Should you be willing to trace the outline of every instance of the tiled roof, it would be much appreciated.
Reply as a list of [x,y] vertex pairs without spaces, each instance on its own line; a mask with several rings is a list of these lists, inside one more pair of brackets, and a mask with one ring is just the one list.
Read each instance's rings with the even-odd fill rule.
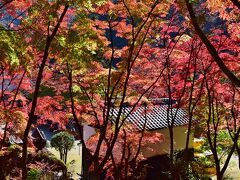
[[10,145],[11,144],[22,144],[23,143],[22,139],[19,139],[21,138],[14,135],[10,135],[9,138]]
[[[145,129],[148,130],[167,128],[169,123],[171,125],[172,119],[174,123],[174,126],[179,126],[188,124],[189,120],[189,118],[187,112],[180,108],[173,108],[168,110],[168,106],[166,105],[153,105],[155,106],[148,107],[140,106],[135,108],[135,110],[131,112],[131,114],[127,117],[127,121],[134,125],[137,130],[142,130],[144,127],[145,122],[146,122]],[[131,111],[132,107],[124,107],[122,115],[126,117],[129,113]],[[112,109],[112,113],[113,117],[117,117],[118,109]],[[145,114],[146,111],[146,116]]]

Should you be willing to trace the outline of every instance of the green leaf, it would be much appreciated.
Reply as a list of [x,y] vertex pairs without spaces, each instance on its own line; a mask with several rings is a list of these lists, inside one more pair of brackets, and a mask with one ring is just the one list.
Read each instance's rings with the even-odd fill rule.
[[62,36],[58,38],[58,43],[59,41],[60,46],[65,47],[66,45],[66,38]]
[[74,93],[79,92],[81,92],[81,88],[79,86],[75,85],[73,85],[72,90]]

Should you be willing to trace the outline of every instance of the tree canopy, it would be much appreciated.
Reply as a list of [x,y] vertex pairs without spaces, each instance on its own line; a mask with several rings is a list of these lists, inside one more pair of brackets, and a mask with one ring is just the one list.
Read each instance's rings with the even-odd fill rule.
[[64,161],[66,165],[67,161],[67,157],[68,151],[72,149],[74,145],[74,140],[75,140],[73,135],[72,135],[67,132],[60,132],[56,134],[52,137],[51,142],[51,146],[57,150],[58,152],[59,150],[60,155],[60,159]]
[[[222,178],[229,161],[221,169],[217,145],[218,130],[226,129],[231,137],[232,142],[228,160],[235,149],[239,149],[237,141],[239,134],[239,91],[240,81],[239,77],[240,41],[240,16],[239,0],[210,0],[206,1],[194,0],[146,0],[142,1],[132,0],[115,1],[111,0],[55,0],[51,1],[45,0],[36,1],[28,0],[0,0],[0,122],[4,127],[1,144],[1,150],[10,132],[18,135],[23,139],[22,178],[27,179],[27,148],[29,144],[29,134],[32,128],[50,121],[52,126],[56,126],[63,131],[71,119],[76,125],[76,135],[81,141],[87,163],[87,171],[93,172],[93,178],[98,179],[103,170],[109,175],[127,178],[143,158],[140,151],[141,147],[149,141],[147,137],[151,136],[151,143],[164,140],[163,135],[156,133],[152,134],[146,131],[129,133],[128,129],[134,129],[128,122],[128,115],[124,114],[125,107],[130,105],[131,109],[129,113],[133,112],[137,106],[153,105],[154,100],[170,99],[166,104],[169,110],[174,108],[186,110],[190,117],[187,134],[186,149],[189,148],[189,134],[194,130],[195,124],[191,121],[197,118],[201,120],[205,134],[209,141],[209,146],[215,157],[218,179]],[[83,137],[82,124],[86,124],[96,129],[96,134],[85,142]],[[170,160],[174,162],[173,135],[174,119],[168,126],[171,142]],[[117,109],[117,113],[113,117],[112,108]],[[17,125],[19,131],[14,130]]]

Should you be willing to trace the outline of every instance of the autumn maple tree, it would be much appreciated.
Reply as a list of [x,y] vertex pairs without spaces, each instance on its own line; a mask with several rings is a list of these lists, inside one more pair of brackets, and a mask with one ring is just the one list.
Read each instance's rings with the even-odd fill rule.
[[[162,67],[151,75],[139,78],[139,68],[145,64],[146,69],[142,70],[147,72],[151,67],[157,67],[153,65],[159,62],[150,62],[143,52],[150,50],[150,47],[147,41],[150,40],[150,35],[152,24],[155,20],[153,14],[158,12],[157,8],[160,2],[156,1],[143,4],[139,7],[146,11],[141,16],[145,18],[135,25],[135,18],[139,12],[134,9],[135,4],[130,2],[122,2],[116,3],[108,2],[91,12],[97,14],[92,21],[94,25],[94,29],[97,33],[99,39],[104,40],[105,50],[102,57],[104,62],[105,67],[97,62],[93,62],[86,72],[79,74],[74,73],[74,66],[67,64],[69,84],[69,91],[71,102],[71,109],[73,118],[77,124],[81,117],[87,123],[99,129],[98,130],[94,140],[95,147],[93,146],[89,149],[90,142],[82,142],[90,162],[90,168],[86,171],[93,171],[91,178],[98,179],[101,173],[113,165],[113,161],[116,162],[113,152],[121,134],[125,132],[121,130],[126,123],[127,116],[124,118],[123,113],[125,104],[130,102],[133,111],[136,106],[139,105],[143,98],[153,87],[158,81],[164,68],[164,61],[159,63]],[[74,87],[79,87],[79,91],[85,99],[74,94]],[[126,42],[123,46],[118,46],[116,39],[121,40]],[[112,116],[111,112],[113,108],[118,110],[116,117]],[[141,86],[144,81],[147,83],[141,90],[136,90],[137,86]],[[122,20],[116,18],[121,11]],[[127,23],[126,16],[131,19],[130,24]],[[122,158],[126,158],[126,154],[124,153]],[[117,57],[122,60],[117,62]],[[152,50],[157,52],[157,48]],[[77,108],[80,104],[81,109]],[[127,164],[128,159],[125,159]],[[140,81],[134,81],[138,79]]]
[[[144,128],[140,131],[133,131],[128,122],[128,116],[139,106],[152,105],[151,99],[162,98],[169,98],[167,105],[169,113],[173,108],[186,110],[189,115],[189,121],[186,139],[186,152],[190,149],[190,138],[195,126],[194,121],[197,117],[202,119],[207,139],[215,161],[218,180],[222,179],[230,158],[235,151],[240,151],[236,140],[239,136],[238,100],[240,83],[239,76],[239,1],[235,0],[201,1],[196,0],[162,1],[156,0],[138,1],[124,0],[120,1],[102,0],[93,1],[45,0],[37,1],[25,0],[21,1],[9,0],[1,0],[0,5],[0,120],[4,127],[0,148],[2,149],[9,133],[17,134],[23,137],[22,160],[22,178],[27,179],[29,135],[32,127],[44,124],[46,120],[51,120],[53,124],[59,124],[59,128],[64,129],[71,118],[75,122],[77,129],[76,135],[81,141],[84,151],[84,176],[93,179],[98,179],[103,172],[107,172],[107,176],[123,179],[133,176],[139,161],[144,159],[141,154],[142,145],[147,145],[150,134]],[[232,141],[226,162],[221,169],[217,145],[218,132],[226,128]],[[174,167],[174,114],[168,118],[168,128],[170,136],[170,156],[172,177],[176,178],[173,171]],[[82,127],[83,123],[96,128],[96,134],[85,142]],[[153,134],[150,142],[161,141],[163,137],[159,134]],[[131,108],[127,115],[124,111],[126,106]],[[14,131],[15,126],[20,132]]]
[[[187,0],[185,2],[193,25],[196,32],[202,41],[205,45],[212,57],[215,61],[224,74],[237,86],[239,87],[240,83],[238,76],[233,73],[231,69],[227,66],[226,65],[224,61],[225,58],[221,57],[221,56],[218,52],[216,47],[214,47],[214,46],[208,37],[206,36],[201,28],[200,24],[197,19],[193,6],[194,2],[190,2]],[[232,18],[235,19],[237,14],[239,13],[239,2],[237,1],[228,2],[220,1],[208,1],[210,2],[206,2],[207,6],[212,10],[215,12],[219,12],[221,18],[228,20]],[[228,27],[231,32],[232,24],[230,21],[226,26]],[[232,7],[231,11],[226,11],[227,7]],[[199,2],[200,6],[204,8],[204,5]],[[235,39],[232,35],[232,40],[235,41]],[[220,5],[216,6],[215,6],[218,2],[219,4]],[[239,30],[235,29],[238,31],[233,33],[238,33]],[[238,7],[236,9],[235,5],[236,6]],[[231,34],[231,33],[232,32],[228,33]]]

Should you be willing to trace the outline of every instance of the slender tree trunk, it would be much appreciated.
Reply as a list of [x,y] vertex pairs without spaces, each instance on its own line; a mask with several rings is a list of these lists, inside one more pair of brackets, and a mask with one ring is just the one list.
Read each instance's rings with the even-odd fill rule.
[[[101,174],[98,172],[94,172],[96,171],[92,172],[89,178],[91,180],[100,180],[101,178]],[[84,180],[85,180],[85,179],[84,178]]]
[[125,180],[129,179],[128,178],[128,159],[126,159],[125,164],[124,177]]
[[68,63],[67,62],[67,66],[69,78],[69,92],[71,103],[71,109],[74,121],[76,123],[77,127],[77,128],[81,142],[82,146],[82,175],[84,180],[88,180],[89,178],[89,167],[90,163],[89,160],[92,161],[92,156],[90,152],[87,148],[84,139],[84,130],[83,126],[79,121],[75,111],[74,99],[72,89],[73,84],[72,75],[72,71]]
[[190,136],[191,132],[191,127],[192,123],[191,119],[192,119],[190,115],[188,126],[187,134],[186,143],[185,150],[188,151],[189,147]]
[[8,126],[8,122],[6,122],[5,125],[4,129],[4,133],[2,141],[0,146],[0,150],[2,150],[3,147],[6,139],[7,131]]
[[59,150],[60,155],[60,159],[63,160],[63,155],[62,151]]
[[238,166],[240,170],[240,149],[237,143],[236,147],[238,156]]
[[41,62],[41,67],[40,67],[37,80],[34,93],[34,96],[30,113],[26,128],[24,132],[23,144],[22,157],[22,176],[23,180],[25,180],[27,177],[27,152],[28,140],[28,136],[32,123],[35,112],[36,106],[37,106],[37,102],[40,86],[42,78],[43,71],[47,60],[48,54],[48,50],[50,45],[49,38],[48,36],[47,40],[47,44],[45,50],[45,52],[42,63]]
[[69,6],[67,5],[65,5],[65,7],[57,24],[52,32],[52,34],[47,36],[43,59],[39,70],[35,87],[31,110],[29,116],[29,117],[26,128],[24,132],[23,144],[22,155],[22,179],[25,180],[27,179],[27,154],[28,138],[28,134],[29,134],[33,119],[35,112],[36,107],[37,105],[37,101],[43,73],[44,69],[48,56],[50,46],[52,41],[56,34],[65,15],[67,11]]
[[[10,110],[13,109],[17,96],[21,85],[24,77],[26,73],[26,70],[25,70],[21,78],[19,83],[18,84],[15,94],[10,107]],[[0,146],[0,150],[1,150],[5,142],[7,133],[8,126],[8,122],[6,122],[5,125],[4,130],[4,134],[1,145]]]
[[65,180],[67,179],[67,169],[65,169],[61,172],[63,172],[63,176],[62,179]]
[[13,1],[14,0],[9,0],[4,3],[1,3],[0,8],[0,10]]
[[169,127],[170,142],[170,156],[171,164],[173,164],[173,160],[174,148],[174,142],[173,131],[173,127],[171,127],[173,126]]
[[216,172],[217,180],[222,180],[222,175],[220,166],[220,162],[219,161],[215,159],[215,164]]
[[66,165],[67,163],[67,149],[65,149],[65,160],[64,161]]
[[217,172],[216,176],[217,174],[217,180],[223,180],[223,173],[218,171]]
[[2,180],[6,180],[5,173],[4,175],[4,171],[1,167],[0,169],[0,179]]
[[173,131],[173,127],[172,124],[169,128],[170,143],[170,170],[172,178],[174,178],[175,180],[174,173],[175,175],[174,168],[174,139],[173,135],[174,137]]

